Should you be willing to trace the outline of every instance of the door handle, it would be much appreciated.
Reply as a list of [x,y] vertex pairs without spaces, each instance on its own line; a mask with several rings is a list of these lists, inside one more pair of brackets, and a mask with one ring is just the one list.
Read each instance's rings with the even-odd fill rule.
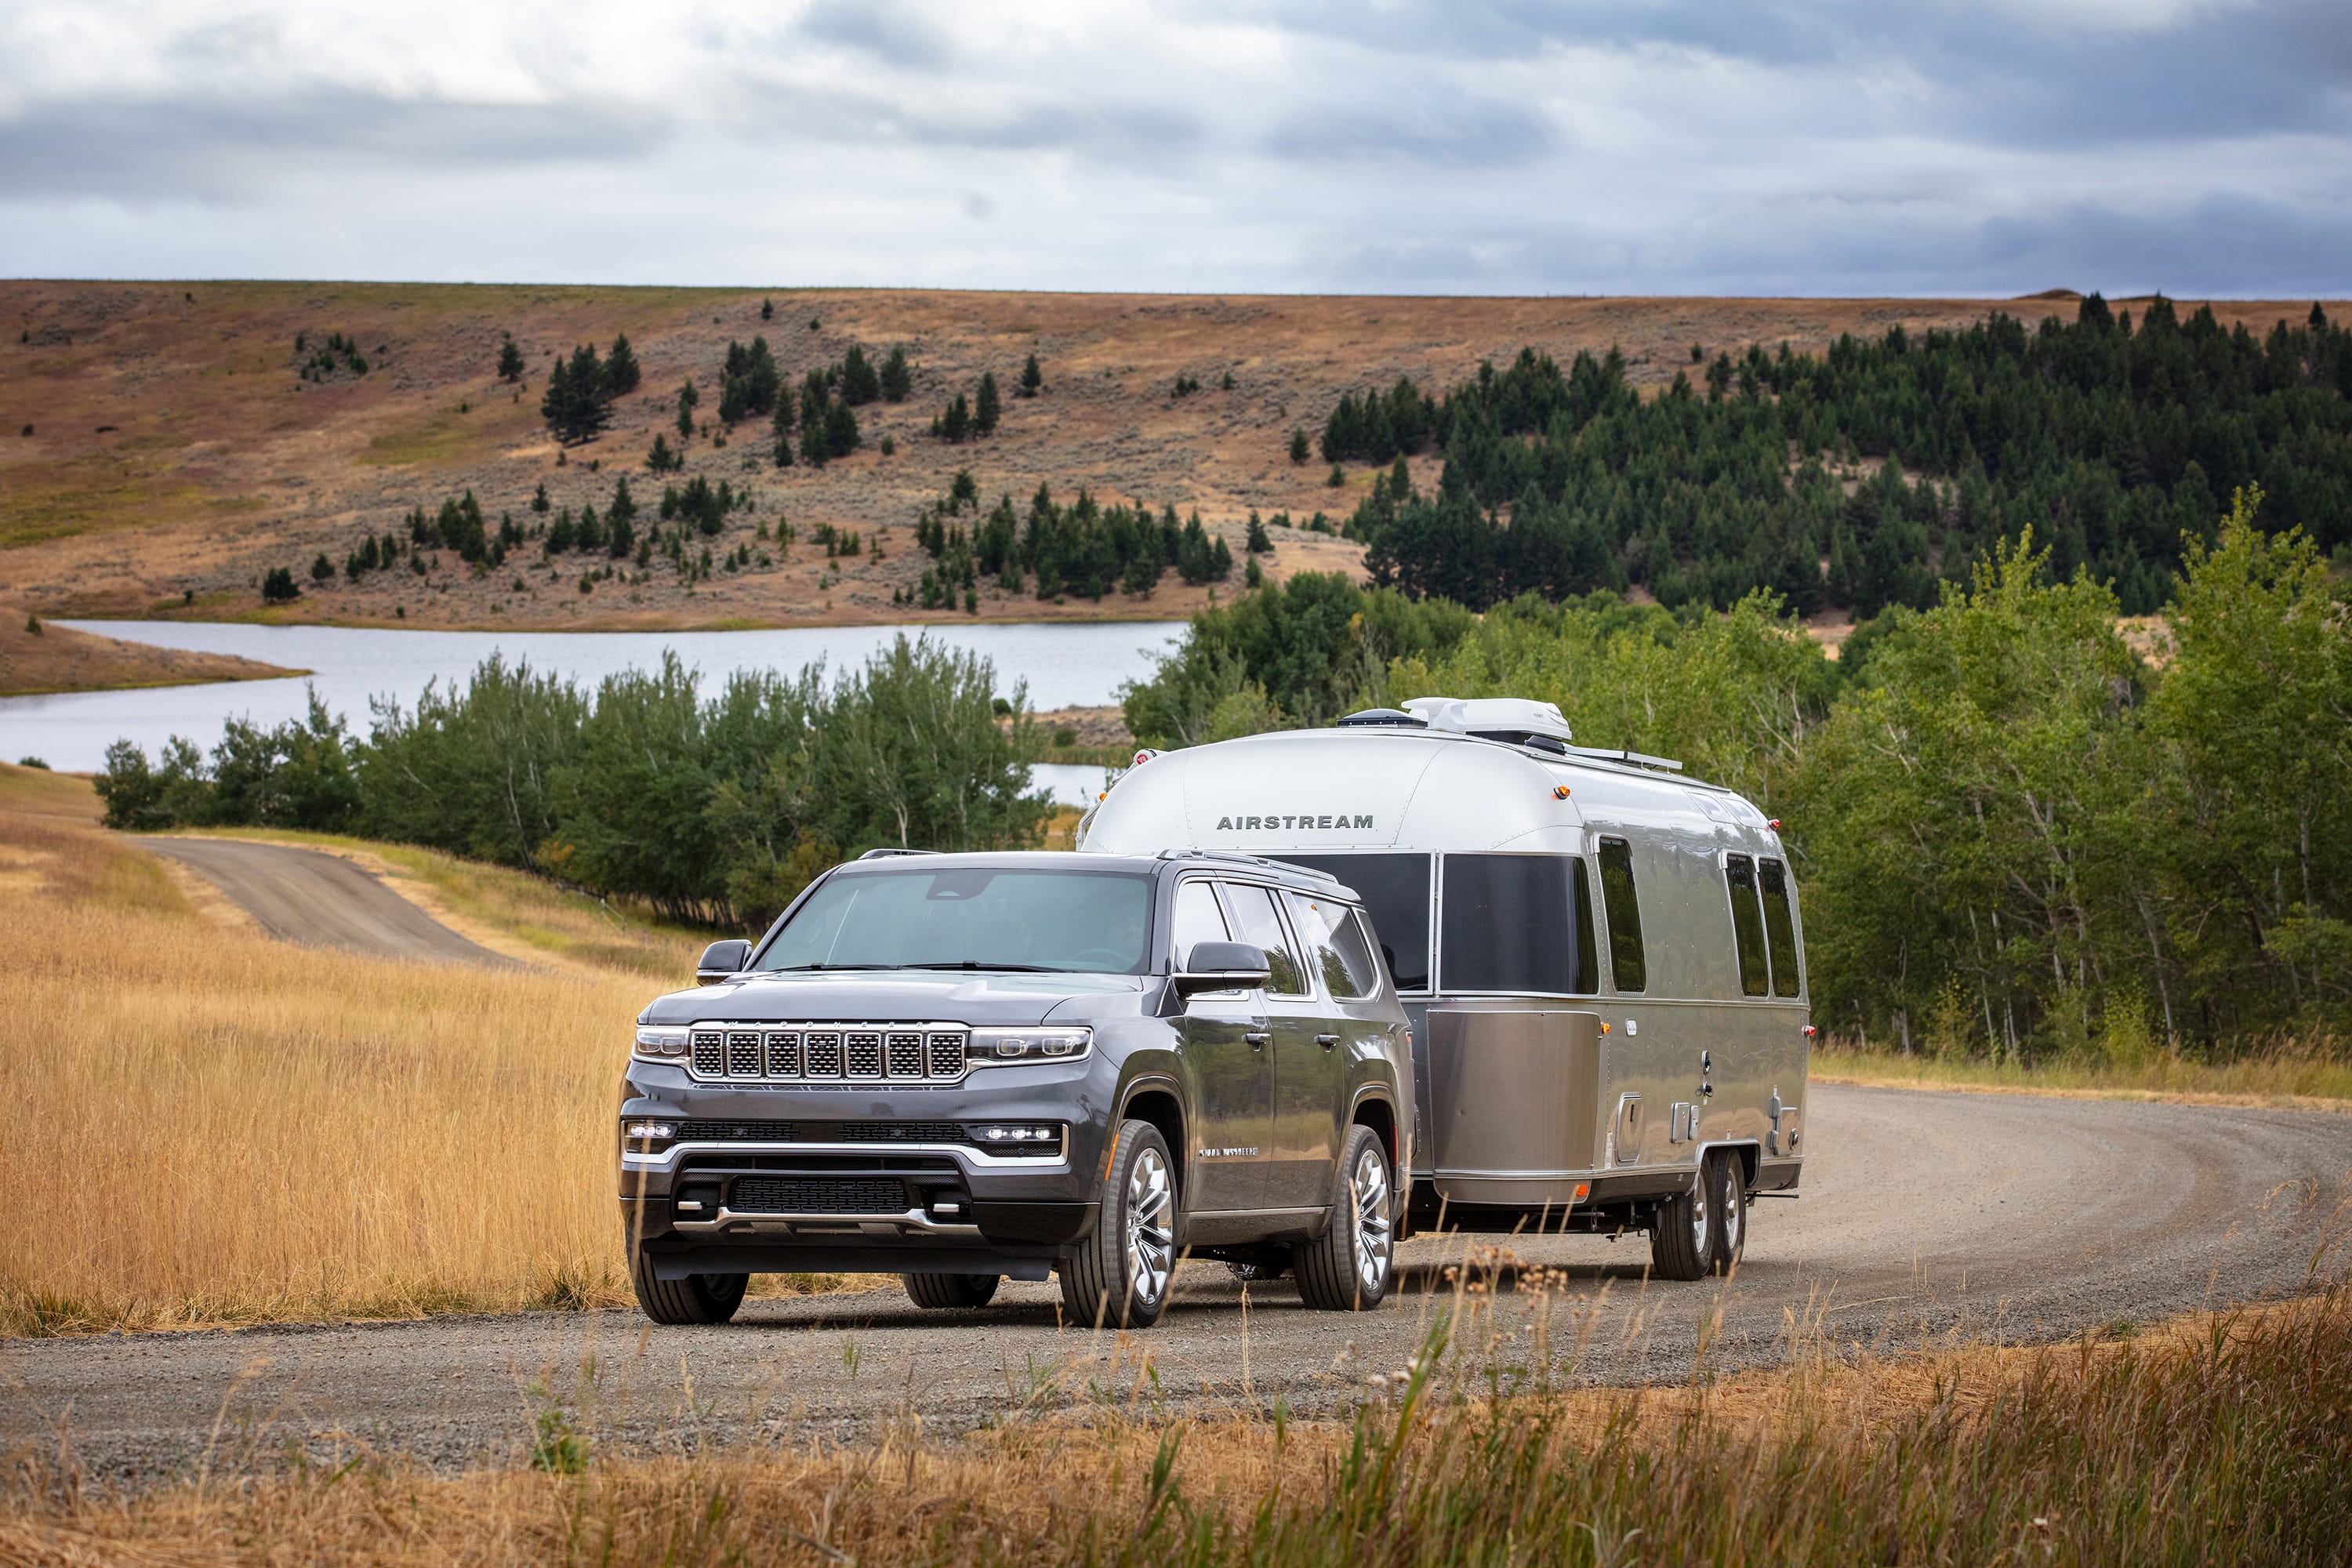
[[1244,1038],[1255,1049],[1262,1050],[1271,1039],[1270,1032],[1251,1031],[1244,1034]]
[[1316,1042],[1328,1051],[1334,1048],[1338,1043],[1339,1037],[1336,1034],[1326,1033],[1316,1036]]

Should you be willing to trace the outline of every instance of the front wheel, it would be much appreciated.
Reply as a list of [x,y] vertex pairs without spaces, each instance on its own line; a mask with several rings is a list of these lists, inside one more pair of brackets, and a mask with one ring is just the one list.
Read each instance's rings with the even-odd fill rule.
[[652,1258],[640,1248],[631,1247],[632,1281],[641,1310],[654,1322],[666,1325],[704,1325],[723,1323],[732,1319],[745,1297],[749,1274],[698,1274],[667,1282],[656,1278]]
[[1393,1190],[1387,1153],[1372,1128],[1354,1126],[1343,1146],[1340,1168],[1344,1184],[1323,1237],[1297,1245],[1293,1256],[1301,1298],[1309,1308],[1330,1310],[1363,1310],[1378,1306],[1389,1290],[1393,1272]]
[[1095,1226],[1059,1267],[1066,1317],[1078,1325],[1142,1328],[1156,1324],[1165,1307],[1172,1278],[1179,1204],[1172,1161],[1162,1135],[1150,1123],[1129,1119],[1117,1131]]

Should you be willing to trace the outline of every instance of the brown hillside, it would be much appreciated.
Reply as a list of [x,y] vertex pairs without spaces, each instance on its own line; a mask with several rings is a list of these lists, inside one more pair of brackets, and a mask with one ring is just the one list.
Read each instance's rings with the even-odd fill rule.
[[[1409,376],[1436,390],[1528,344],[1559,356],[1621,345],[1640,384],[1663,387],[1701,342],[1710,353],[1755,342],[1817,351],[1842,331],[1965,325],[1990,310],[2072,313],[2067,297],[2028,301],[1221,297],[301,283],[131,283],[0,282],[0,595],[47,616],[180,615],[453,626],[671,626],[924,618],[888,602],[927,563],[911,538],[914,512],[961,467],[1023,503],[1038,484],[1198,510],[1238,546],[1245,512],[1346,515],[1369,479],[1329,490],[1320,460],[1294,467],[1285,453],[1294,426],[1315,434],[1340,393]],[[404,513],[472,489],[493,522],[545,483],[557,506],[604,505],[625,470],[648,522],[663,482],[642,466],[655,432],[670,429],[678,384],[691,375],[711,416],[726,344],[764,332],[791,381],[859,343],[877,355],[903,342],[917,365],[911,398],[860,409],[866,449],[820,470],[771,466],[764,422],[744,425],[725,447],[697,435],[687,471],[751,486],[758,502],[716,542],[718,557],[782,517],[799,531],[787,558],[685,589],[658,559],[645,584],[602,581],[583,595],[577,554],[546,568],[530,547],[479,577],[446,557],[426,582],[402,569],[313,585],[307,567],[321,552],[337,565],[365,534],[401,531]],[[554,353],[626,331],[646,374],[604,438],[559,458],[536,409]],[[982,595],[991,618],[1168,616],[1205,600],[1170,575],[1150,597],[1047,605]],[[992,440],[950,447],[926,435],[932,414],[990,369],[1008,390],[1003,427]],[[371,362],[367,375],[318,385],[299,379],[294,338],[347,332]],[[1313,533],[1277,534],[1276,573],[1353,563],[1354,547]],[[829,587],[813,529],[826,522],[884,542],[884,560],[856,557]],[[257,585],[278,564],[291,568],[305,592],[294,605],[265,611]],[[2213,308],[2260,329],[2308,306],[2241,301]],[[520,392],[495,378],[503,332],[522,344],[530,372]],[[1044,362],[1047,392],[1034,402],[1008,396],[1028,353]],[[1169,394],[1180,373],[1203,386],[1181,401]]]
[[234,656],[164,648],[93,635],[34,620],[19,607],[0,606],[0,697],[279,678],[303,673]]

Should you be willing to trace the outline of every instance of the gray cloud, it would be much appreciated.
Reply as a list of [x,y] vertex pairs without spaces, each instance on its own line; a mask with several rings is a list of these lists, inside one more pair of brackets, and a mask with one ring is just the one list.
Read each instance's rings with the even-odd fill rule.
[[889,0],[818,0],[803,16],[799,31],[808,38],[865,51],[887,66],[935,70],[950,63],[955,56],[947,34],[919,11]]
[[1266,137],[1264,147],[1276,157],[1317,162],[1383,163],[1400,160],[1442,167],[1509,169],[1537,162],[1554,150],[1559,139],[1549,120],[1524,108],[1475,99],[1385,104],[1378,108],[1349,106],[1300,109],[1284,116]]

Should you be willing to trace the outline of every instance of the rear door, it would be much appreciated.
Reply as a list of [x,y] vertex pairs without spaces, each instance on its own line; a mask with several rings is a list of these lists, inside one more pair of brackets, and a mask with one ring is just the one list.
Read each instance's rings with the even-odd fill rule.
[[1300,943],[1285,921],[1276,891],[1262,885],[1226,884],[1226,900],[1240,940],[1266,949],[1271,972],[1265,1000],[1273,1069],[1274,1111],[1271,1123],[1265,1205],[1274,1208],[1313,1208],[1328,1203],[1328,1178],[1335,1162],[1333,1090],[1339,1037],[1304,958]]
[[[1191,1179],[1185,1205],[1192,1212],[1251,1210],[1265,1206],[1267,1152],[1272,1141],[1274,1058],[1263,994],[1254,989],[1199,994],[1189,999],[1181,1028],[1182,1050],[1192,1077]],[[1251,941],[1232,930],[1210,880],[1195,878],[1180,882],[1174,899],[1172,956],[1179,970],[1199,942]]]

